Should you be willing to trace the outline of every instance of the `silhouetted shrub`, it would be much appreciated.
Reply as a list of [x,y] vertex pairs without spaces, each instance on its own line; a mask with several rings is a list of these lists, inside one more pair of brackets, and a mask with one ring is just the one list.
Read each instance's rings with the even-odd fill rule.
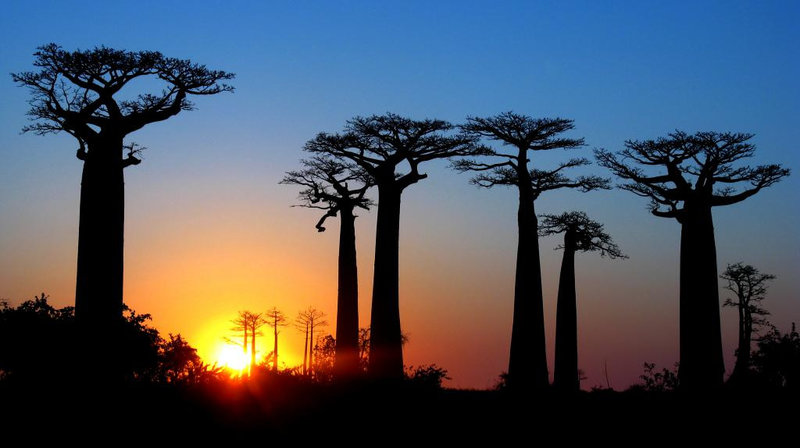
[[655,363],[644,363],[644,373],[639,378],[644,382],[631,386],[630,390],[642,390],[648,392],[670,392],[675,391],[678,387],[678,371],[679,364],[675,363],[674,368],[671,370],[664,368],[659,371],[656,368]]
[[776,328],[758,340],[758,351],[753,353],[753,363],[761,380],[773,386],[796,390],[800,389],[800,337],[793,322],[791,331],[783,334]]
[[406,368],[405,376],[411,384],[425,388],[437,389],[441,389],[443,381],[451,379],[451,378],[447,376],[447,370],[434,364],[416,367],[412,366]]

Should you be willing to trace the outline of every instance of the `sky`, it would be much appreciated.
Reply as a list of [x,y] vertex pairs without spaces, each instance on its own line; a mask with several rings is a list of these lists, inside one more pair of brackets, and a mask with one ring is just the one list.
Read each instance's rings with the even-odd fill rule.
[[[0,297],[14,305],[44,291],[58,307],[74,303],[81,162],[75,158],[76,142],[68,135],[39,136],[19,133],[27,121],[29,92],[13,83],[9,74],[31,70],[35,47],[53,42],[69,50],[106,46],[129,50],[153,50],[235,73],[235,93],[196,99],[196,109],[149,126],[128,137],[145,148],[143,164],[126,169],[125,302],[139,313],[150,313],[161,334],[180,333],[212,363],[238,310],[262,311],[276,305],[290,317],[313,305],[335,320],[338,225],[331,220],[326,233],[316,233],[317,211],[295,207],[298,188],[278,184],[286,171],[298,168],[303,144],[320,132],[337,132],[351,117],[391,112],[417,119],[437,118],[459,123],[469,116],[489,116],[509,110],[535,117],[564,117],[576,121],[569,137],[585,137],[586,148],[534,156],[532,164],[545,168],[569,157],[591,157],[591,148],[622,149],[624,140],[657,138],[675,130],[750,132],[758,149],[752,164],[781,163],[794,175],[742,203],[714,210],[719,269],[740,260],[775,276],[764,304],[781,330],[800,320],[800,239],[795,231],[800,217],[800,53],[800,4],[792,1],[676,1],[672,2],[596,1],[279,2],[209,1],[28,2],[9,0],[0,19]],[[406,365],[436,364],[448,370],[452,387],[489,388],[507,367],[512,315],[517,195],[509,189],[480,190],[442,161],[421,166],[429,176],[403,194],[400,242],[400,301],[402,326],[409,339],[404,349]],[[637,381],[645,361],[665,368],[678,361],[678,222],[649,215],[646,201],[620,190],[585,193],[563,191],[544,194],[535,204],[540,214],[580,209],[603,224],[630,260],[610,260],[582,253],[576,259],[579,331],[579,365],[587,377],[581,387],[606,386],[622,389]],[[376,213],[361,211],[357,223],[361,326],[368,326]],[[541,240],[548,359],[552,375],[555,310],[560,255],[557,236]],[[303,339],[289,326],[281,332],[281,355],[289,367],[301,363]],[[726,366],[730,373],[736,341],[736,312],[721,309]],[[596,165],[586,172],[610,176]]]

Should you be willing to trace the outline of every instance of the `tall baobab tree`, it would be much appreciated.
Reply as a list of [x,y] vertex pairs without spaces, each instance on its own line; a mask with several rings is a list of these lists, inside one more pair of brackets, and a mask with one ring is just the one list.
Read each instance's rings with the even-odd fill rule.
[[723,381],[724,367],[721,338],[716,252],[712,207],[731,205],[745,200],[789,175],[789,170],[775,164],[752,167],[739,165],[740,161],[754,156],[755,146],[748,142],[754,135],[742,133],[699,132],[693,135],[677,131],[655,140],[625,141],[625,148],[615,154],[601,149],[594,151],[599,163],[630,183],[622,184],[620,188],[650,200],[650,210],[653,216],[676,219],[681,226],[680,261],[680,358],[679,377],[681,389],[692,391],[720,387]]
[[753,332],[760,326],[767,324],[766,318],[759,317],[769,315],[767,310],[761,307],[760,303],[764,300],[767,289],[767,282],[776,278],[774,275],[762,273],[756,268],[750,265],[745,265],[741,263],[729,264],[720,277],[728,282],[725,288],[735,294],[735,299],[727,298],[722,305],[726,307],[735,307],[738,312],[738,347],[736,351],[736,362],[728,382],[746,381],[749,375],[751,364],[751,345]]
[[358,337],[359,326],[358,307],[358,283],[355,236],[355,208],[367,209],[374,204],[365,195],[368,189],[373,186],[372,179],[357,165],[328,157],[315,157],[301,161],[304,167],[301,171],[289,171],[280,183],[298,185],[304,188],[300,193],[300,206],[322,210],[326,213],[321,217],[316,226],[319,232],[326,230],[323,224],[328,217],[340,216],[339,252],[338,261],[338,289],[334,375],[338,378],[352,377],[360,373]]
[[509,111],[490,118],[469,117],[461,129],[471,136],[500,142],[505,149],[496,148],[488,151],[489,162],[465,159],[456,161],[453,166],[458,171],[475,171],[479,173],[471,181],[480,187],[508,186],[516,189],[519,195],[518,224],[518,237],[512,331],[507,382],[509,388],[520,390],[542,390],[549,385],[546,352],[541,272],[538,237],[538,224],[534,204],[536,199],[546,191],[567,188],[577,189],[585,192],[601,188],[608,188],[608,180],[595,176],[580,176],[570,179],[564,174],[565,170],[591,164],[586,158],[573,158],[557,164],[555,168],[547,170],[531,166],[532,154],[539,151],[580,148],[585,144],[583,138],[565,138],[560,135],[574,128],[572,120],[557,118],[534,118]]
[[[233,79],[234,74],[211,70],[187,60],[164,57],[160,52],[146,51],[132,52],[99,47],[90,50],[69,52],[54,43],[40,47],[34,54],[37,71],[12,74],[13,80],[32,92],[30,115],[33,122],[22,130],[39,134],[66,132],[78,141],[77,158],[83,162],[81,187],[76,286],[76,317],[84,326],[109,325],[122,319],[124,204],[123,169],[140,163],[135,146],[124,143],[125,137],[149,124],[165,120],[194,107],[188,98],[192,95],[211,95],[234,90],[222,81]],[[138,91],[131,84],[145,85],[143,81],[160,83],[163,89],[157,94]]]
[[538,232],[542,236],[564,233],[564,242],[559,248],[564,250],[560,274],[557,301],[554,378],[553,387],[560,392],[577,392],[580,388],[580,380],[578,364],[577,313],[577,302],[575,282],[575,253],[598,251],[602,257],[617,258],[627,258],[604,230],[602,224],[592,220],[583,212],[566,212],[560,215],[544,215]]
[[310,306],[307,310],[299,312],[295,322],[297,328],[305,328],[306,333],[305,337],[304,354],[304,375],[313,376],[313,357],[314,335],[314,330],[327,325],[327,322],[324,318],[326,314]]
[[481,149],[475,143],[475,138],[461,134],[455,135],[446,134],[454,128],[450,123],[435,119],[414,120],[389,113],[381,116],[356,117],[348,121],[342,134],[320,133],[303,148],[310,153],[330,156],[355,163],[371,177],[378,190],[378,201],[373,290],[371,313],[371,344],[369,364],[369,373],[373,378],[398,380],[403,377],[402,337],[399,312],[398,275],[399,234],[401,195],[405,189],[428,176],[419,171],[420,164],[431,160],[479,154]]
[[287,319],[283,313],[276,307],[272,307],[271,309],[264,313],[263,321],[269,326],[273,328],[274,335],[273,362],[273,371],[278,371],[278,341],[279,327],[287,326],[288,324]]

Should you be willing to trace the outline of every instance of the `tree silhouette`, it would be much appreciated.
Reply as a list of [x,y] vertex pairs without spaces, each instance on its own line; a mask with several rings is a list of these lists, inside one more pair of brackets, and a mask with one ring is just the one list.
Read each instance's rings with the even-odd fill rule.
[[303,148],[310,153],[328,155],[338,159],[351,161],[363,169],[373,180],[378,189],[378,208],[371,321],[371,346],[369,364],[369,374],[375,378],[399,380],[403,379],[403,363],[398,288],[398,264],[400,209],[402,191],[428,176],[419,172],[419,165],[430,160],[477,154],[481,151],[474,143],[475,138],[464,135],[445,135],[454,128],[450,123],[440,120],[415,120],[389,113],[380,116],[356,117],[348,121],[342,134],[319,134]]
[[[77,279],[75,309],[77,320],[87,327],[113,325],[122,317],[124,197],[123,168],[140,163],[135,145],[124,143],[125,137],[151,123],[162,121],[193,107],[189,95],[210,95],[233,90],[230,86],[221,82],[233,78],[232,74],[221,71],[213,71],[187,60],[168,58],[157,52],[149,51],[132,52],[99,47],[90,50],[69,52],[54,43],[40,47],[34,54],[37,71],[12,74],[13,80],[31,91],[29,116],[33,122],[22,131],[43,134],[65,131],[77,139],[79,146],[76,156],[83,162],[80,206]],[[160,94],[137,93],[129,84],[138,84],[144,79],[162,84]]]
[[759,317],[769,315],[768,311],[759,305],[764,300],[767,289],[767,282],[776,278],[774,275],[762,273],[753,266],[740,263],[729,264],[720,277],[728,282],[724,288],[736,294],[736,299],[727,298],[722,306],[735,307],[738,312],[738,347],[736,351],[736,362],[729,381],[734,382],[745,380],[749,377],[751,362],[751,344],[753,331],[760,326],[767,324],[767,320]]
[[278,371],[278,341],[279,327],[286,326],[288,325],[287,319],[283,313],[276,307],[273,307],[265,313],[263,320],[267,325],[273,328],[274,336],[273,361],[273,371]]
[[797,330],[795,323],[792,323],[790,331],[782,334],[776,327],[772,331],[760,338],[757,343],[759,349],[753,355],[753,362],[761,378],[769,384],[796,392],[800,391],[800,335]]
[[325,314],[313,307],[309,307],[307,310],[299,312],[295,322],[296,327],[299,329],[306,328],[306,335],[304,349],[304,375],[313,376],[314,338],[314,332],[315,328],[326,326],[328,321],[324,320]]
[[358,333],[359,329],[358,306],[358,282],[355,237],[355,208],[359,207],[368,210],[373,204],[365,195],[366,191],[373,186],[372,179],[356,165],[327,157],[315,157],[309,160],[301,160],[304,170],[288,172],[281,183],[299,185],[304,188],[300,193],[301,206],[326,211],[315,227],[321,232],[325,230],[324,221],[329,217],[340,216],[340,227],[338,273],[338,290],[334,373],[336,377],[346,378],[354,376],[360,372],[359,364]]
[[612,259],[619,258],[627,258],[604,230],[602,225],[592,220],[583,212],[566,212],[559,215],[543,215],[543,220],[539,228],[539,234],[543,236],[564,233],[564,244],[558,247],[564,250],[559,282],[557,305],[554,380],[553,387],[562,392],[577,392],[580,388],[580,378],[578,366],[577,305],[575,282],[575,253],[598,251],[602,257],[607,256]]
[[526,390],[547,388],[548,384],[541,274],[538,237],[538,223],[535,211],[534,202],[543,192],[563,188],[574,188],[585,192],[600,188],[607,188],[608,180],[595,176],[582,176],[572,179],[564,175],[565,170],[590,164],[586,158],[574,158],[558,164],[552,171],[529,167],[531,152],[577,148],[584,145],[584,139],[560,138],[561,134],[574,128],[572,120],[557,118],[545,118],[537,119],[511,112],[506,112],[496,116],[487,118],[469,117],[466,124],[461,125],[462,130],[474,137],[498,141],[510,150],[491,149],[487,154],[500,162],[484,162],[466,159],[457,161],[452,165],[459,171],[476,171],[480,173],[471,181],[476,185],[488,188],[499,185],[515,187],[519,193],[518,228],[518,241],[512,331],[507,382],[507,387]]
[[[748,142],[753,134],[735,133],[699,132],[693,135],[678,131],[656,140],[626,141],[625,148],[616,154],[600,149],[595,151],[599,163],[621,178],[632,181],[619,187],[650,200],[650,211],[655,216],[676,219],[681,225],[680,272],[680,367],[679,372],[681,388],[693,391],[721,386],[724,372],[721,337],[716,252],[712,214],[712,207],[730,205],[745,200],[789,175],[789,170],[777,165],[739,166],[737,162],[753,156],[756,147]],[[736,189],[736,184],[748,184],[749,188]]]
[[313,370],[316,381],[321,382],[330,382],[334,377],[335,362],[337,350],[337,342],[330,334],[317,338],[316,342],[313,349],[314,355],[314,366]]

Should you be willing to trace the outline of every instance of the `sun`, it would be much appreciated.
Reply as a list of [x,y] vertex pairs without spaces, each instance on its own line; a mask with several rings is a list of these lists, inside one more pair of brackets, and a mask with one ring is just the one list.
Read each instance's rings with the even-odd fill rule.
[[241,371],[245,369],[249,366],[250,360],[249,355],[243,352],[241,348],[230,344],[220,345],[216,355],[216,361],[217,365],[224,366],[232,370]]

